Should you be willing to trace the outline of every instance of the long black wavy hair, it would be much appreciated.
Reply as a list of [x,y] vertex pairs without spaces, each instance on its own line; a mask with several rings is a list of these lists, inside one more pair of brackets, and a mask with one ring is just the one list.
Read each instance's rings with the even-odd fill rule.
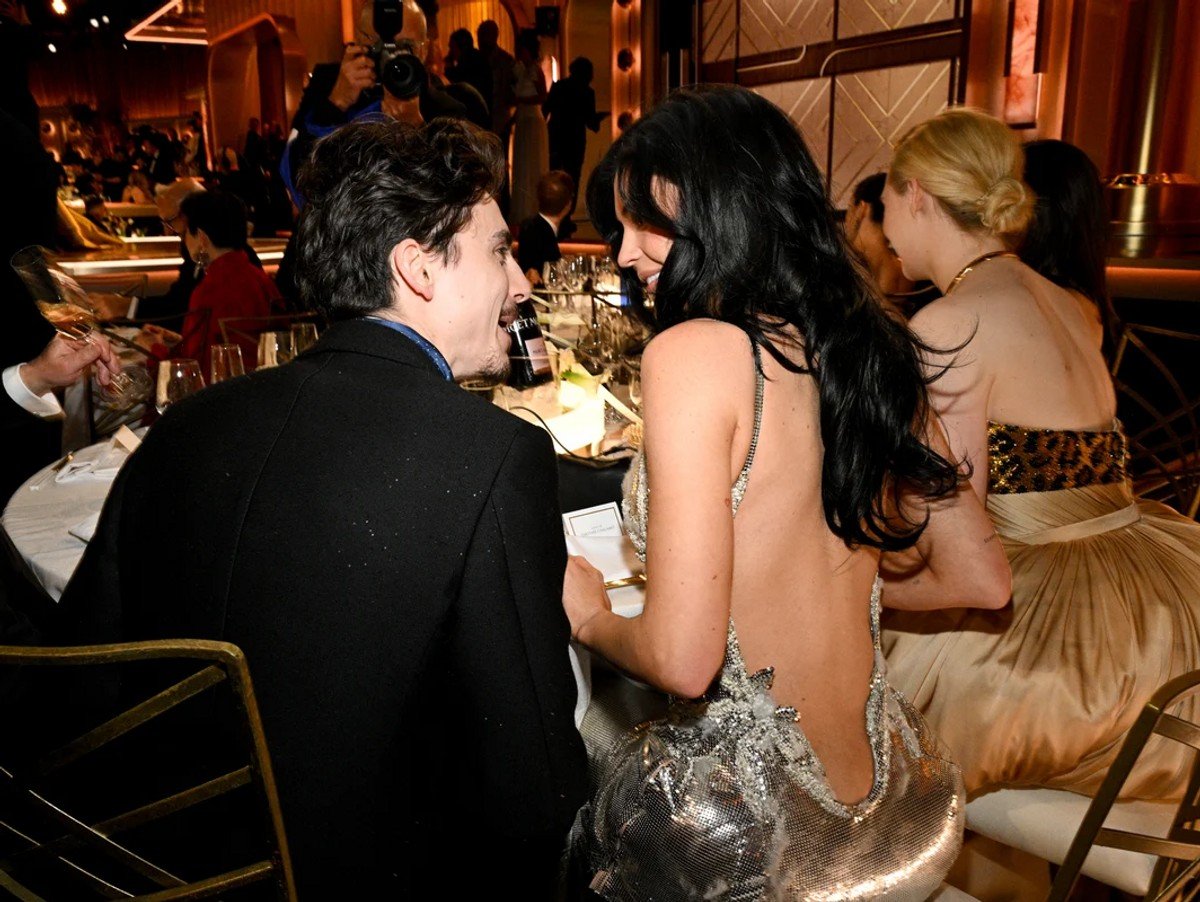
[[[894,551],[913,545],[928,522],[928,513],[917,523],[895,516],[893,504],[902,489],[914,490],[929,501],[952,493],[962,479],[955,465],[929,448],[924,439],[929,407],[920,345],[906,327],[889,316],[849,253],[815,163],[795,127],[777,107],[744,88],[714,86],[677,91],[621,135],[592,174],[587,195],[589,212],[616,253],[623,237],[615,211],[614,186],[628,219],[667,231],[675,240],[662,269],[649,318],[658,331],[692,318],[711,317],[741,327],[791,373],[811,373],[819,385],[821,430],[823,442],[822,495],[826,523],[850,548],[861,544]],[[668,216],[656,199],[651,183],[656,177],[677,188],[678,209]],[[802,337],[804,363],[795,363],[778,348],[793,343],[791,328]],[[624,271],[625,290],[645,309],[644,295],[633,271]]]
[[1037,195],[1033,219],[1019,249],[1020,258],[1034,270],[1061,287],[1081,293],[1097,304],[1105,330],[1103,349],[1106,359],[1111,359],[1119,324],[1106,284],[1106,254],[1109,225],[1099,170],[1082,149],[1061,140],[1041,139],[1025,144],[1025,180]]

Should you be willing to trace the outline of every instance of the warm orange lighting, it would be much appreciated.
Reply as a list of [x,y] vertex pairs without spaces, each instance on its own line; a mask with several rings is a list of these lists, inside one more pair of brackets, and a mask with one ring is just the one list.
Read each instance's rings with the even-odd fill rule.
[[68,10],[65,0],[54,0],[51,4],[51,9],[58,15],[62,16],[66,14]]
[[172,11],[183,12],[183,0],[168,0],[165,4],[128,30],[124,36],[126,40],[156,43],[166,43],[200,45],[208,45],[207,36],[200,36],[195,29],[179,29],[163,26],[157,27],[152,34],[143,34],[160,19]]

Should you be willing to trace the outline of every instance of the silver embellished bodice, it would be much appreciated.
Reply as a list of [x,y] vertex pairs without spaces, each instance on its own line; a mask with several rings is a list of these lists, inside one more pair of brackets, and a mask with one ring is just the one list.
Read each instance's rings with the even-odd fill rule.
[[[879,646],[880,579],[876,578],[869,603],[875,659],[864,717],[874,765],[873,785],[865,798],[848,806],[837,799],[793,708],[777,706],[770,692],[774,670],[747,671],[732,619],[728,625],[725,661],[712,689],[699,700],[671,699],[666,716],[624,732],[601,757],[596,794],[580,817],[594,877],[591,888],[610,900],[663,900],[924,899],[936,890],[961,848],[964,794],[958,768],[943,754],[916,711],[886,682],[886,668]],[[629,535],[643,556],[649,495],[644,462],[640,454],[627,481],[625,515]],[[763,379],[756,346],[757,387],[754,431],[749,456],[732,490],[734,514],[746,490],[761,422]]]

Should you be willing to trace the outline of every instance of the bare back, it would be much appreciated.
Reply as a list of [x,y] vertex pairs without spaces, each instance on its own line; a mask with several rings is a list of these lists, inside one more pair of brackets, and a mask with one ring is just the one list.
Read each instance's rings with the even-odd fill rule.
[[[801,726],[823,764],[834,795],[846,802],[856,802],[869,792],[873,777],[872,757],[865,726],[865,711],[874,661],[868,606],[879,557],[871,550],[850,551],[825,523],[820,490],[823,449],[820,433],[818,389],[813,377],[791,373],[765,352],[761,355],[766,378],[759,438],[744,497],[734,519],[730,608],[747,666],[752,671],[768,666],[776,669],[772,694],[779,704],[797,708]],[[681,345],[670,356],[680,360],[701,360],[722,378],[706,385],[708,414],[724,422],[725,498],[746,461],[754,425],[755,376],[749,339],[736,327],[712,321],[691,321],[660,336]],[[653,497],[650,533],[660,518],[674,519],[671,503],[663,500],[658,486],[679,478],[669,457],[656,453],[653,411],[648,409],[647,458]],[[655,540],[649,541],[651,582],[656,579]],[[799,347],[788,348],[788,357],[803,362]]]
[[[974,467],[972,482],[981,496],[985,494],[987,467],[986,433],[988,421],[1034,428],[1104,430],[1112,428],[1116,405],[1114,389],[1101,353],[1102,326],[1095,304],[1044,279],[1019,261],[1004,259],[982,267],[949,296],[934,302],[914,317],[912,327],[927,343],[938,348],[952,348],[967,342],[947,371],[931,386],[931,396],[946,425],[954,452],[967,455]],[[930,362],[936,369],[944,366],[951,357],[940,357]]]

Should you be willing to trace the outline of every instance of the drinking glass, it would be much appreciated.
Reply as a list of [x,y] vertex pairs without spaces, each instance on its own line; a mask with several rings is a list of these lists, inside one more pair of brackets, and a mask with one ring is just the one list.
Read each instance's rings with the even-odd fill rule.
[[316,343],[318,336],[317,326],[313,323],[307,322],[294,324],[290,327],[294,355],[299,355]]
[[631,365],[628,369],[628,391],[631,404],[636,410],[640,410],[642,399],[642,390],[640,372],[640,366],[636,367]]
[[289,362],[295,354],[292,333],[288,332],[264,332],[260,336],[257,354],[257,366],[261,369],[283,364]]
[[245,371],[241,348],[235,344],[216,344],[211,346],[210,382],[214,384],[238,376],[244,375]]
[[[90,342],[92,331],[102,331],[96,309],[84,289],[69,275],[50,261],[49,252],[41,246],[30,246],[19,251],[11,258],[11,265],[27,288],[41,314],[59,334],[71,340]],[[149,385],[128,373],[124,371],[112,375],[108,385],[100,386],[100,398],[114,407],[124,409],[131,408],[147,398]]]
[[168,407],[205,386],[198,361],[186,358],[162,361],[159,365],[156,398],[156,409],[161,416]]

